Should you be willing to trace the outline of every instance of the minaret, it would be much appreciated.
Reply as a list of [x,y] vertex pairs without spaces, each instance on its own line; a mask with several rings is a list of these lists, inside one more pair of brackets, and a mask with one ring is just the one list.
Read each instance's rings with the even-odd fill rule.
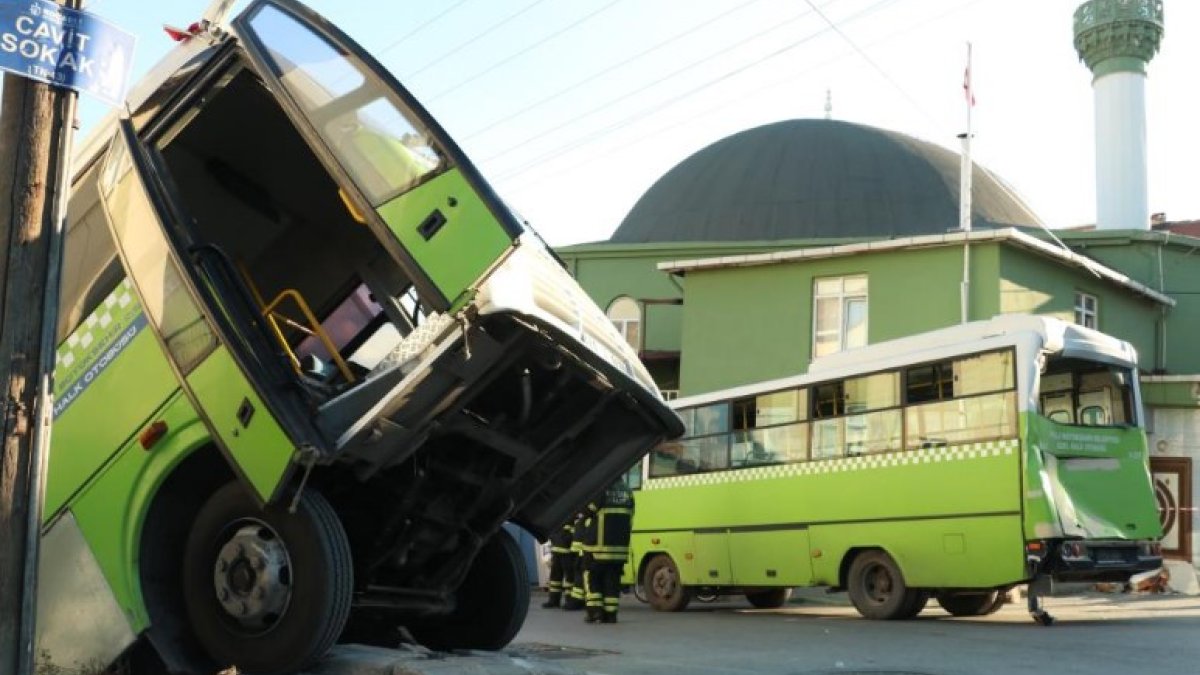
[[1145,96],[1146,66],[1158,50],[1163,33],[1163,0],[1091,0],[1078,7],[1074,15],[1074,44],[1080,58],[1093,73],[1096,169],[1097,229],[1149,229],[1149,212],[1147,182]]

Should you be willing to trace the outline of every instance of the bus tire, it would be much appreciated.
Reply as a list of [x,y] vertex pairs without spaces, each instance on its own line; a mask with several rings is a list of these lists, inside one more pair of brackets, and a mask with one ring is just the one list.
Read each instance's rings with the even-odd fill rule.
[[850,598],[857,611],[866,618],[877,620],[890,620],[911,618],[914,606],[918,612],[917,602],[920,592],[907,586],[900,570],[890,555],[880,550],[869,550],[859,553],[854,559],[849,570],[847,586]]
[[918,590],[913,595],[911,604],[903,609],[905,610],[896,618],[903,619],[910,619],[915,617],[922,612],[931,596],[930,592],[925,590]]
[[748,602],[754,607],[760,609],[775,609],[783,606],[791,596],[791,588],[772,588],[750,591],[746,591],[744,594]]
[[341,632],[349,614],[353,588],[353,571],[350,548],[343,526],[330,504],[318,493],[310,489],[301,494],[294,515],[286,505],[272,504],[263,508],[236,480],[215,491],[198,513],[186,542],[182,580],[184,601],[191,627],[204,650],[223,668],[231,665],[259,675],[294,672],[308,667],[330,648]]
[[409,625],[409,629],[418,642],[430,648],[440,650],[466,649],[497,650],[507,645],[518,633],[526,618],[530,601],[530,583],[524,557],[515,539],[502,529],[491,537],[479,551],[463,582],[455,593],[455,605],[450,614],[422,624]]
[[646,565],[642,580],[642,585],[649,603],[655,610],[673,612],[682,611],[690,603],[693,593],[691,589],[683,585],[676,565],[668,554],[656,554]]
[[942,592],[937,595],[937,600],[940,606],[951,615],[960,617],[975,616],[983,616],[998,610],[1001,604],[997,602],[998,593],[993,591],[979,593],[975,592]]

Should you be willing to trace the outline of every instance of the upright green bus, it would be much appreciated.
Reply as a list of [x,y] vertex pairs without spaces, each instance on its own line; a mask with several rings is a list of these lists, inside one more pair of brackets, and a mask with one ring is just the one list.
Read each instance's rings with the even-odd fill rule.
[[915,617],[932,597],[953,615],[982,615],[998,609],[1003,590],[1030,582],[1030,611],[1038,622],[1051,622],[1036,600],[1052,581],[1119,581],[1161,566],[1160,527],[1150,477],[1133,348],[1129,344],[1086,328],[1047,317],[1002,316],[815,359],[808,374],[673,401],[686,426],[685,438],[660,445],[644,460],[642,488],[637,492],[630,574],[657,610],[681,611],[696,593],[742,592],[757,607],[781,606],[791,587],[823,585],[847,592],[860,614],[876,620]]
[[169,672],[208,672],[231,665],[255,674],[293,672],[313,662],[338,639],[398,645],[401,626],[432,647],[497,648],[507,644],[523,623],[530,595],[523,557],[501,525],[510,520],[543,537],[650,448],[683,431],[632,350],[536,235],[514,217],[449,137],[389,73],[334,26],[291,0],[256,0],[229,27],[201,24],[131,93],[125,113],[101,129],[78,157],[66,233],[53,432],[43,517],[37,651],[48,665],[72,669],[110,663],[125,653],[160,661]]

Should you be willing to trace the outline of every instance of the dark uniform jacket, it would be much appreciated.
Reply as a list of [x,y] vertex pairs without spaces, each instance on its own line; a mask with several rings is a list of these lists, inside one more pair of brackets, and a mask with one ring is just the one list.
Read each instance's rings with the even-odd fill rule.
[[551,553],[556,554],[566,554],[570,552],[574,532],[573,521],[568,521],[550,536]]
[[595,512],[590,518],[589,532],[585,541],[585,551],[591,554],[593,559],[600,562],[624,562],[628,558],[633,512],[633,500],[632,495],[623,482],[619,481],[608,488],[596,503]]

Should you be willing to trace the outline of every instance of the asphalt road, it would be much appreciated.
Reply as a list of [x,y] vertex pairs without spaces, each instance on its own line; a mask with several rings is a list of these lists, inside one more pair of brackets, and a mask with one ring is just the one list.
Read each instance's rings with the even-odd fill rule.
[[544,595],[535,594],[527,622],[507,654],[572,672],[612,675],[631,673],[654,675],[770,673],[789,674],[897,674],[1085,673],[1092,675],[1143,673],[1200,673],[1200,597],[1091,594],[1081,597],[1047,599],[1047,607],[1057,620],[1051,628],[1034,625],[1021,605],[1008,605],[989,618],[951,618],[932,601],[919,617],[910,621],[880,622],[863,620],[846,604],[844,594],[828,595],[809,589],[780,610],[755,610],[739,598],[707,604],[695,603],[682,614],[657,613],[627,596],[617,625],[586,625],[580,614],[539,608]]

